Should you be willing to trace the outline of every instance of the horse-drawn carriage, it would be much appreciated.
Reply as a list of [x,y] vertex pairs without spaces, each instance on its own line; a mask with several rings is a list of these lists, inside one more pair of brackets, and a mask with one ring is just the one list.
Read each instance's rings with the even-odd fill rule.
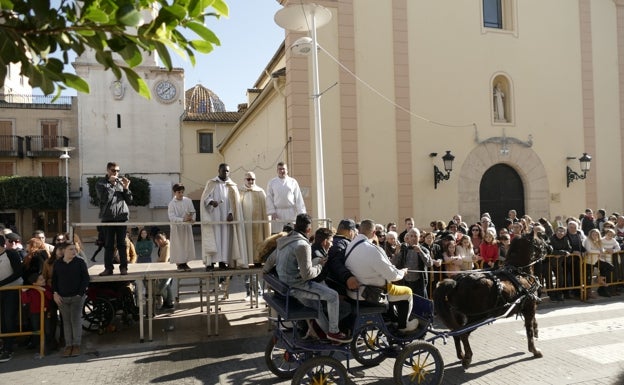
[[[367,305],[356,303],[353,329],[353,338],[350,344],[336,345],[327,340],[304,339],[303,333],[297,326],[297,321],[317,318],[319,309],[305,307],[290,295],[291,288],[272,275],[264,275],[265,283],[273,289],[273,293],[264,295],[265,300],[277,313],[274,331],[265,349],[265,360],[269,369],[277,376],[284,379],[292,378],[292,384],[346,384],[351,357],[365,367],[377,365],[390,356],[396,358],[394,369],[395,384],[440,384],[443,376],[443,360],[436,347],[422,339],[430,331],[433,320],[433,303],[429,300],[415,295],[412,317],[419,320],[419,327],[415,331],[408,334],[399,333],[395,326],[384,319],[385,306]],[[346,368],[341,362],[340,358],[346,358]],[[321,306],[320,299],[317,306]]]
[[[456,277],[455,285],[446,280],[437,295],[436,311],[451,331],[433,330],[433,302],[415,294],[411,318],[419,320],[419,327],[412,333],[401,333],[384,316],[386,306],[373,306],[355,302],[355,315],[352,330],[353,339],[350,344],[336,345],[327,340],[304,339],[303,333],[297,326],[298,321],[314,319],[322,309],[320,299],[316,308],[305,307],[290,295],[292,289],[273,275],[264,274],[265,284],[272,288],[273,292],[265,294],[264,299],[278,315],[273,319],[275,327],[265,351],[265,360],[269,370],[277,376],[284,379],[292,378],[292,385],[309,384],[347,384],[351,357],[365,367],[377,365],[387,358],[394,358],[393,379],[395,384],[441,384],[444,373],[444,363],[440,351],[432,344],[438,339],[454,338],[458,357],[466,368],[470,363],[472,353],[467,341],[470,332],[499,318],[520,312],[524,315],[530,351],[537,357],[541,357],[541,352],[534,346],[533,337],[537,335],[537,324],[534,317],[537,300],[535,292],[540,285],[535,285],[531,275],[518,270],[509,269],[500,275],[495,272],[471,273]],[[461,304],[457,301],[467,301],[467,297],[457,295],[459,289],[466,284],[479,289],[477,293],[467,293],[468,297],[476,295],[494,298],[494,304],[504,301],[504,306],[493,307],[489,300],[478,306],[492,306],[488,311],[477,310],[479,314],[464,310],[466,303]],[[524,255],[530,246],[523,245],[518,253]],[[465,354],[461,351],[460,342],[464,342]],[[531,258],[527,253],[527,261]]]

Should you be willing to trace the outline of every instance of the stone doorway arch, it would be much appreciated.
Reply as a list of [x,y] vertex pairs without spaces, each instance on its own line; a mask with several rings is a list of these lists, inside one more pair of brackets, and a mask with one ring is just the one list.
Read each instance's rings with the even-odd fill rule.
[[524,186],[522,181],[515,169],[504,163],[497,163],[491,167],[483,174],[480,186],[480,213],[488,212],[497,229],[503,228],[506,217],[507,219],[510,208],[516,210],[518,216],[521,217],[525,214],[524,201]]
[[518,174],[524,186],[524,201],[525,212],[535,220],[541,216],[549,218],[550,207],[548,178],[545,167],[537,154],[532,148],[521,145],[507,143],[508,153],[501,154],[501,143],[483,143],[478,145],[468,154],[459,171],[458,180],[458,204],[459,212],[464,217],[467,224],[478,222],[480,218],[480,195],[479,191],[482,178],[484,174],[488,169],[497,164],[504,164],[514,169]]

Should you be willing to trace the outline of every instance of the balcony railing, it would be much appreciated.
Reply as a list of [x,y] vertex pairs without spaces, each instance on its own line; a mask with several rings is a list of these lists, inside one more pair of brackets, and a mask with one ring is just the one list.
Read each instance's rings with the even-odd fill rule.
[[0,135],[0,156],[7,157],[16,157],[23,158],[24,156],[23,144],[24,138],[19,136],[13,135]]
[[61,96],[54,100],[54,95],[40,95],[18,94],[4,94],[0,93],[0,108],[35,108],[58,109],[71,109],[72,101],[72,96]]
[[55,147],[69,147],[69,139],[64,136],[26,136],[26,156],[31,157],[60,157],[60,152]]

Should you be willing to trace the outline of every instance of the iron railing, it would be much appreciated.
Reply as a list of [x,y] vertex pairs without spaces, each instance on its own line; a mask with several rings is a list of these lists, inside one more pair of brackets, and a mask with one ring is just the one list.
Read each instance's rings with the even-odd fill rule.
[[23,147],[24,138],[20,136],[12,135],[0,135],[0,156],[9,157],[15,157],[24,158],[24,153]]
[[14,108],[18,105],[49,105],[57,107],[66,106],[72,106],[72,96],[60,96],[55,99],[54,95],[42,95],[20,94],[4,94],[0,93],[0,108]]
[[29,157],[60,157],[60,152],[55,147],[69,147],[69,139],[64,136],[26,136],[26,155]]

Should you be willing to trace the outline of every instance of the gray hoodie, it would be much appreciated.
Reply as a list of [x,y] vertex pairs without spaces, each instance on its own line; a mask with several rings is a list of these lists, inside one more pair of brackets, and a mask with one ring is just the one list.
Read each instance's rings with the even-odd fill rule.
[[302,234],[296,231],[292,231],[288,236],[277,239],[277,272],[280,280],[294,287],[302,287],[305,282],[318,276],[322,269],[322,265],[312,265],[311,250],[311,246],[307,238]]

